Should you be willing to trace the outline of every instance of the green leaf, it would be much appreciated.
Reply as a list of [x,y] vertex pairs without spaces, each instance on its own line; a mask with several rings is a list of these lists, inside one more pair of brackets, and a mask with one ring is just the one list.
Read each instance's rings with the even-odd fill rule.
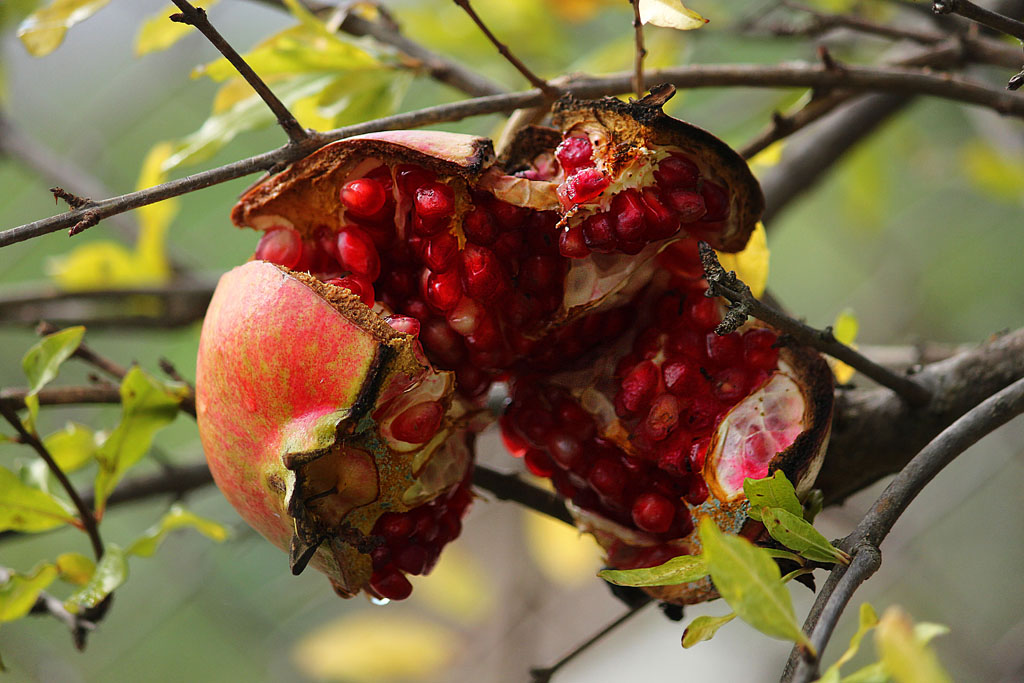
[[860,605],[859,616],[859,624],[857,632],[853,636],[847,649],[843,654],[824,674],[820,680],[826,683],[840,681],[840,668],[854,657],[859,650],[861,642],[866,634],[877,625],[878,619],[874,609],[868,602]]
[[156,432],[174,420],[180,403],[187,393],[187,387],[178,387],[159,382],[137,367],[132,367],[121,382],[122,417],[120,424],[112,431],[96,453],[96,459],[99,464],[95,485],[96,515],[102,516],[107,498],[125,472],[139,461],[149,449]]
[[882,662],[877,662],[866,666],[847,677],[842,678],[841,683],[891,683],[892,679]]
[[914,624],[914,637],[921,643],[926,645],[936,637],[949,634],[950,630],[946,625],[930,622],[922,622]]
[[92,429],[79,423],[68,422],[64,428],[51,434],[45,438],[44,445],[60,468],[66,473],[75,471],[83,466],[93,458],[98,446],[96,436]]
[[720,628],[735,618],[737,614],[733,612],[726,615],[717,617],[711,616],[700,616],[694,619],[687,627],[684,631],[682,639],[682,648],[689,648],[700,642],[710,640],[717,632]]
[[68,611],[76,614],[83,610],[95,607],[128,578],[128,567],[124,551],[117,544],[107,543],[104,549],[104,554],[97,564],[94,572],[90,579],[82,588],[71,595],[65,602],[65,607]]
[[[145,20],[135,38],[134,50],[136,56],[142,56],[149,53],[164,50],[172,46],[182,38],[195,30],[192,26],[183,23],[170,21],[168,17],[180,11],[174,4],[168,4],[151,17]],[[218,0],[204,0],[203,7],[207,9],[218,2]]]
[[26,485],[12,472],[0,466],[0,531],[11,530],[22,532],[35,532],[46,531],[67,524],[79,525],[78,521],[57,498],[39,489]]
[[881,662],[892,678],[898,683],[917,683],[924,680],[930,683],[944,683],[952,681],[931,648],[916,637],[911,619],[899,608],[889,607],[879,621],[875,631],[875,644],[881,656]]
[[109,3],[109,0],[54,0],[45,7],[36,11],[25,19],[19,26],[17,33],[26,49],[32,56],[41,57],[49,54],[63,42],[67,30],[72,26],[88,18]]
[[769,533],[774,539],[812,561],[849,564],[850,558],[848,554],[832,545],[826,538],[801,516],[795,515],[781,508],[762,507],[760,513],[761,519]]
[[795,642],[813,652],[813,647],[797,623],[790,595],[782,581],[779,568],[771,557],[745,539],[738,536],[724,534],[710,518],[705,517],[700,523],[700,535],[704,553],[715,587],[740,618],[766,635]]
[[146,557],[151,557],[155,552],[167,534],[174,530],[187,527],[194,528],[202,534],[218,542],[224,541],[229,535],[228,529],[219,523],[198,516],[175,503],[158,523],[146,531],[125,550],[126,555],[134,555]]
[[625,570],[614,570],[606,569],[598,572],[598,576],[613,584],[628,586],[647,586],[676,585],[699,580],[708,575],[708,569],[702,556],[683,555],[671,559],[661,565],[648,568]]
[[774,559],[780,559],[792,561],[802,566],[805,564],[806,560],[798,554],[785,550],[773,548],[761,548],[764,552]]
[[744,493],[750,502],[749,517],[761,522],[760,511],[762,507],[779,508],[802,517],[803,509],[793,486],[781,470],[776,470],[773,476],[758,480],[746,478],[743,485]]
[[61,554],[57,557],[56,564],[60,579],[71,584],[81,586],[86,584],[95,572],[96,565],[93,560],[79,553],[70,552]]
[[83,326],[68,328],[46,336],[27,351],[22,360],[22,366],[29,383],[29,392],[25,399],[25,403],[29,411],[29,416],[25,426],[33,433],[35,432],[34,424],[38,413],[39,404],[36,395],[43,387],[57,376],[60,366],[79,346],[86,330]]
[[0,622],[16,620],[26,615],[34,604],[40,592],[56,579],[58,572],[54,565],[46,563],[37,566],[31,573],[26,575],[15,573],[11,573],[7,580],[0,587]]

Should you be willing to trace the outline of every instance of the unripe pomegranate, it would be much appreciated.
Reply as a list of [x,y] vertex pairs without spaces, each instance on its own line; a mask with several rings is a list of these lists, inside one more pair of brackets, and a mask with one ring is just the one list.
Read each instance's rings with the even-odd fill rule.
[[362,590],[379,597],[402,600],[412,589],[405,575],[427,573],[444,545],[458,535],[460,520],[472,498],[467,485],[471,466],[463,407],[454,396],[454,375],[431,368],[416,337],[419,327],[400,317],[389,323],[345,289],[261,260],[228,271],[220,280],[203,325],[197,365],[197,418],[204,450],[216,483],[245,520],[274,544],[290,553],[292,570],[298,574],[308,563],[327,574],[337,592],[346,598]]

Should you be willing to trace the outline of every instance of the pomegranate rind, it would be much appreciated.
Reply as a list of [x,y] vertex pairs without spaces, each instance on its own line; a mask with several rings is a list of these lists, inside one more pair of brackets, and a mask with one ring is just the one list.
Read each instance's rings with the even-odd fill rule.
[[[398,333],[348,291],[261,261],[253,261],[226,273],[218,283],[202,328],[197,365],[196,395],[198,427],[210,470],[219,488],[246,521],[272,543],[291,553],[295,574],[308,564],[327,574],[341,595],[353,595],[368,584],[373,568],[365,547],[360,550],[352,538],[365,539],[383,511],[404,512],[460,482],[471,465],[464,434],[457,423],[460,407],[453,402],[453,374],[436,371],[422,359],[411,336]],[[446,413],[438,433],[413,456],[382,434],[373,416],[399,400],[421,390],[444,401]],[[430,466],[443,460],[456,466]]]
[[296,230],[304,237],[311,237],[317,229],[325,227],[332,232],[338,232],[344,223],[342,206],[338,194],[339,188],[347,182],[358,165],[368,159],[386,160],[391,165],[405,163],[421,166],[434,172],[442,179],[449,179],[456,190],[457,201],[465,202],[466,184],[475,181],[495,160],[492,142],[484,137],[434,131],[403,130],[375,133],[343,139],[325,146],[251,188],[242,196],[232,211],[231,218],[236,226],[263,229],[275,224],[283,224]]

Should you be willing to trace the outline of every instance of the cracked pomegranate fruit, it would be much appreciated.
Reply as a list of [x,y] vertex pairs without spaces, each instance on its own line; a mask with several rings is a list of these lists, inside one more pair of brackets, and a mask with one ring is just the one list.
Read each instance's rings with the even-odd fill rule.
[[704,297],[695,238],[728,252],[742,249],[764,208],[760,187],[741,158],[717,138],[660,111],[674,89],[665,85],[638,102],[562,100],[555,105],[552,128],[527,127],[498,159],[485,138],[429,131],[394,131],[350,138],[326,146],[249,189],[231,213],[234,224],[262,232],[252,262],[223,276],[204,324],[196,379],[200,431],[214,478],[245,519],[278,546],[288,549],[296,573],[309,563],[328,575],[339,594],[402,599],[412,590],[407,576],[428,573],[444,545],[457,537],[470,502],[471,436],[486,424],[482,397],[495,379],[508,380],[514,401],[501,419],[505,440],[533,473],[550,478],[583,526],[597,535],[615,566],[643,566],[692,549],[693,518],[703,510],[731,521],[741,517],[735,494],[742,476],[781,467],[806,484],[828,425],[819,389],[822,365],[808,352],[777,346],[774,332],[754,327],[719,339],[709,332],[721,319],[717,303]]
[[197,418],[204,449],[214,480],[245,520],[273,543],[290,552],[293,572],[299,573],[308,563],[327,574],[339,595],[348,597],[362,590],[381,598],[404,599],[412,589],[406,575],[428,573],[443,546],[459,535],[462,516],[472,499],[468,484],[471,465],[464,408],[454,396],[454,375],[434,370],[423,355],[413,325],[376,315],[348,290],[264,261],[253,261],[222,276],[203,325],[197,365]]
[[[764,528],[746,518],[743,478],[762,478],[781,468],[802,492],[808,489],[817,473],[829,433],[832,401],[831,375],[824,361],[812,350],[780,344],[775,331],[751,324],[722,337],[713,331],[721,320],[720,303],[706,296],[704,280],[678,273],[699,272],[695,251],[684,242],[659,257],[673,262],[662,270],[638,304],[638,323],[633,334],[608,349],[587,372],[519,376],[512,382],[512,400],[501,422],[505,444],[534,475],[550,479],[558,493],[569,501],[579,528],[591,532],[606,551],[609,566],[621,569],[655,566],[679,555],[700,553],[695,527],[701,517],[711,516],[722,528],[757,539]],[[645,589],[657,598],[681,604],[703,601],[716,595],[707,580],[693,584]]]

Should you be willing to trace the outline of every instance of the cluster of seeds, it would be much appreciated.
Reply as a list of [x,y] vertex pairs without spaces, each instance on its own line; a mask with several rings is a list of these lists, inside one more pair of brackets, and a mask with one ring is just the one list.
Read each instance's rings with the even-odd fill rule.
[[629,453],[599,435],[594,418],[564,389],[546,384],[537,376],[517,379],[512,402],[501,422],[503,437],[510,452],[524,458],[527,468],[537,476],[550,478],[558,492],[579,506],[624,526],[645,531],[659,542],[635,557],[630,566],[653,566],[677,553],[664,543],[688,535],[694,526],[689,508],[699,505],[709,497],[702,471],[712,433],[727,411],[767,380],[778,364],[777,335],[761,328],[720,336],[713,331],[721,319],[717,301],[704,296],[706,283],[693,275],[701,272],[694,247],[682,243],[666,255],[673,260],[672,288],[656,299],[648,312],[651,323],[636,336],[630,351],[620,359],[614,373],[616,391],[611,398],[616,414],[630,437]]
[[[570,222],[570,227],[560,235],[559,248],[561,255],[570,258],[584,258],[593,252],[636,254],[649,243],[671,237],[682,227],[692,235],[701,236],[720,231],[730,211],[728,192],[725,188],[701,176],[700,168],[692,159],[678,152],[673,152],[658,163],[653,184],[641,189],[631,188],[615,193],[608,210],[590,214],[583,219]],[[565,209],[595,200],[609,186],[609,179],[596,167],[591,143],[586,137],[567,137],[558,147],[555,154],[566,176],[558,188],[559,197]]]
[[405,574],[422,575],[429,573],[434,566],[444,546],[459,536],[462,527],[461,519],[473,499],[468,478],[445,495],[404,513],[391,512],[383,514],[377,521],[371,534],[383,538],[383,543],[371,552],[373,571],[369,586],[381,599],[402,600],[409,596],[413,588]]

